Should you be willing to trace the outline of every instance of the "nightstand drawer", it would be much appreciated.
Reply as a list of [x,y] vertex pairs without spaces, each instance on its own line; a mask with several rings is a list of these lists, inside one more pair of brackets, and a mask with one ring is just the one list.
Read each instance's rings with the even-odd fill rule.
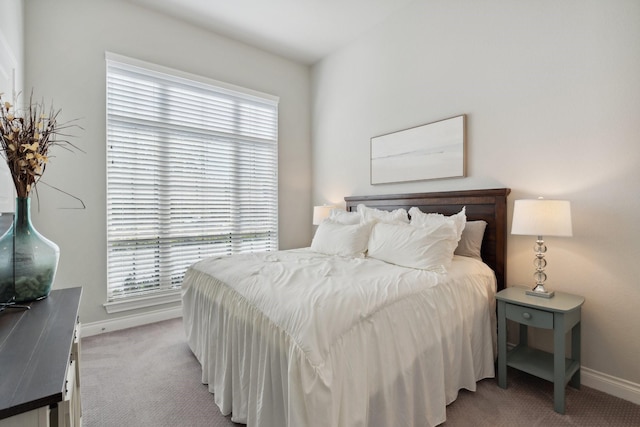
[[553,313],[528,307],[510,304],[506,304],[506,318],[518,322],[518,323],[540,328],[549,329],[553,329]]

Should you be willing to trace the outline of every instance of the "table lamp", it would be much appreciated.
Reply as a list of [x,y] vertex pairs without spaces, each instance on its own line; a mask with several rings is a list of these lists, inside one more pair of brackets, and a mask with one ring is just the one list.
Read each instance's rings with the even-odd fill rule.
[[314,206],[313,214],[313,218],[312,225],[319,225],[324,219],[328,218],[331,210],[337,207],[330,205],[323,205],[321,206]]
[[529,235],[538,236],[534,250],[535,255],[534,264],[536,270],[534,274],[536,285],[532,290],[525,292],[529,295],[548,298],[553,297],[554,292],[545,290],[544,283],[548,275],[543,271],[547,264],[545,257],[547,249],[542,236],[572,236],[572,227],[570,207],[570,202],[562,200],[546,200],[542,198],[530,200],[516,200],[514,206],[511,235]]

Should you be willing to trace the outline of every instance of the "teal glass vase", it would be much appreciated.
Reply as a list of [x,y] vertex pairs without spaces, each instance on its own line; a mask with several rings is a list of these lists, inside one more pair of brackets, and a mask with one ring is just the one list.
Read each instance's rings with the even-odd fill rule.
[[13,224],[0,239],[0,293],[4,302],[10,297],[16,302],[24,302],[42,299],[48,296],[54,281],[59,259],[59,247],[39,233],[33,226],[31,222],[30,203],[32,199],[17,197],[16,202],[16,210]]

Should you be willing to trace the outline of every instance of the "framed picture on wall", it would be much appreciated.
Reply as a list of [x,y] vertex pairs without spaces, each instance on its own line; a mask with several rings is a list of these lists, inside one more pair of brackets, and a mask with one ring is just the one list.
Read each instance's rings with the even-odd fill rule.
[[419,126],[371,138],[371,145],[370,149],[371,159],[370,169],[371,173],[371,184],[393,183],[465,176],[466,115],[462,115]]

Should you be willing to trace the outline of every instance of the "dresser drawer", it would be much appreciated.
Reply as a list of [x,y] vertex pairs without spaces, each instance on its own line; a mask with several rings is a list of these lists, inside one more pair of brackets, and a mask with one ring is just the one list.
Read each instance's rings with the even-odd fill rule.
[[539,328],[552,329],[553,327],[553,313],[540,310],[528,307],[511,304],[506,304],[506,318],[518,322],[518,323]]

